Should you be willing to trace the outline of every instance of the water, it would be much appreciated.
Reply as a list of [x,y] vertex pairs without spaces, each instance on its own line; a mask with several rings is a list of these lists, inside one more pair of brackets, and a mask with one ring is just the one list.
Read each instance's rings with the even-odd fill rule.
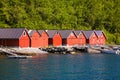
[[65,55],[47,54],[43,54],[36,58],[30,59],[0,59],[0,80],[120,80],[120,55],[96,54],[80,54],[70,55],[72,54],[66,55]]

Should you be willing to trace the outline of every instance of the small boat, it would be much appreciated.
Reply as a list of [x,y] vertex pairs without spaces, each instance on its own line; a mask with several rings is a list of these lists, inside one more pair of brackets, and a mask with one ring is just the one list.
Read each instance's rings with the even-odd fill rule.
[[100,52],[107,54],[120,54],[120,51],[118,50],[103,50]]
[[120,54],[120,50],[116,50],[116,54]]
[[31,58],[33,56],[8,56],[9,59],[24,59]]
[[116,54],[120,54],[120,47],[116,48],[114,48],[112,49],[116,51]]

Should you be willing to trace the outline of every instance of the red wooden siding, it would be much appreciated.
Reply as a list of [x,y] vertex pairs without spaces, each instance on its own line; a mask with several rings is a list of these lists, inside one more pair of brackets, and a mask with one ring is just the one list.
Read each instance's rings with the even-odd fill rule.
[[77,37],[76,41],[77,39],[76,43],[77,42],[78,45],[85,45],[86,43],[86,39],[84,34],[80,33]]
[[[29,36],[27,30],[23,28],[22,29],[20,28],[15,28],[13,29],[0,29],[0,46],[4,46],[19,47],[23,48],[26,47],[33,47],[37,48],[42,47],[48,47],[48,45],[49,43],[54,46],[58,46],[65,45],[69,46],[80,45],[90,44],[91,45],[104,45],[106,42],[106,37],[104,33],[102,32],[101,34],[101,30],[95,31],[96,30],[85,31],[81,31],[81,33],[75,33],[75,31],[71,30],[55,30],[57,31],[54,35],[54,37],[52,34],[52,36],[45,31],[43,29],[41,33],[38,31],[34,31],[36,32],[32,33],[32,36]],[[79,31],[78,29],[77,31]]]
[[32,34],[30,43],[31,45],[29,46],[36,48],[42,47],[41,46],[41,39],[40,34],[36,31]]
[[3,46],[19,46],[19,39],[1,39],[0,41],[0,45]]
[[53,38],[53,46],[61,46],[62,44],[62,38],[60,34],[61,33],[56,33]]
[[[22,34],[21,32],[21,36],[17,39],[18,38],[10,38],[0,39],[0,45],[2,46],[15,47],[19,47],[24,48],[25,47],[29,47],[30,43],[29,45],[30,41],[30,39],[28,34],[26,30],[24,30]],[[10,29],[6,31],[10,32],[8,31],[10,30],[11,31],[11,29]],[[13,35],[12,35],[13,37],[15,36]],[[11,33],[12,33],[13,32],[11,32]],[[6,32],[6,34],[7,34],[7,33]]]
[[66,40],[68,46],[72,46],[77,44],[76,39],[76,37],[74,33],[70,33],[69,37],[67,38],[67,42]]
[[92,35],[90,37],[87,41],[88,44],[92,45],[96,45],[97,43],[97,35],[94,33],[92,33]]
[[100,34],[102,35],[98,36],[97,44],[100,45],[105,45],[106,41],[106,38],[104,34]]
[[46,32],[44,30],[41,35],[41,46],[43,47],[47,47],[48,45],[48,36]]
[[29,47],[30,45],[30,38],[26,30],[22,33],[22,34],[20,38],[19,39],[19,47],[23,48],[24,47]]

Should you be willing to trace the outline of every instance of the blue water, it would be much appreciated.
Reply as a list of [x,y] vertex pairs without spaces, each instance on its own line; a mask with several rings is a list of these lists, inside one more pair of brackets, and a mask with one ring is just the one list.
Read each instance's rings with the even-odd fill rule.
[[36,58],[30,59],[0,59],[0,80],[120,80],[120,55],[102,54],[80,54],[70,55],[72,54],[66,55],[48,54],[43,54]]

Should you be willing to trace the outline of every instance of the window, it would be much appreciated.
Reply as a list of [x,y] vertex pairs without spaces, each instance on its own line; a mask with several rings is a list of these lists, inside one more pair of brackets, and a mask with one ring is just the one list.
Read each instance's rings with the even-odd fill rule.
[[24,31],[23,35],[26,36],[26,32]]

